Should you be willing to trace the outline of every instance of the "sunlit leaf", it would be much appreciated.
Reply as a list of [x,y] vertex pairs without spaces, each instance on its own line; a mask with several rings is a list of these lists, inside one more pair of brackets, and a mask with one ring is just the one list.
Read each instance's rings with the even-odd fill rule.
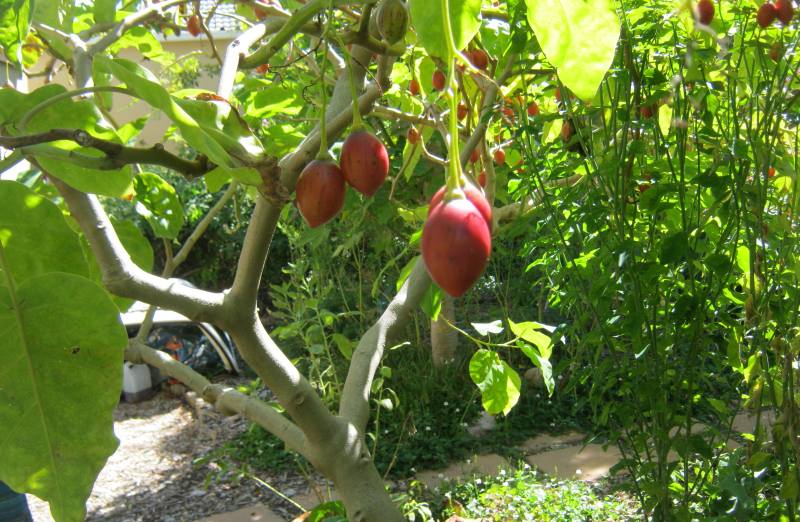
[[516,404],[519,398],[521,383],[519,375],[504,361],[495,352],[481,348],[472,356],[469,366],[470,377],[482,393],[482,405],[489,414],[508,413]]
[[611,66],[620,32],[620,22],[614,10],[614,3],[610,0],[527,0],[527,18],[548,61],[556,67],[560,81],[578,97],[585,100],[593,99],[600,84]]
[[[443,58],[449,56],[444,31],[444,22],[440,2],[425,0],[410,0],[409,5],[412,24],[419,38],[420,42],[431,55]],[[481,0],[449,0],[450,19],[455,45],[458,50],[464,49],[469,41],[476,35],[480,27]]]
[[143,172],[136,176],[134,184],[136,195],[135,199],[137,212],[145,218],[156,236],[171,239],[176,238],[184,222],[184,216],[183,207],[173,187],[158,175],[153,173]]

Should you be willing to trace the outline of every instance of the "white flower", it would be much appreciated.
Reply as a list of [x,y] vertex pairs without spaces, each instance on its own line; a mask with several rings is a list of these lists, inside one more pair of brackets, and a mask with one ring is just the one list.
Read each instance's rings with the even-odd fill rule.
[[443,405],[445,406],[449,406],[449,402],[448,401],[444,401]]

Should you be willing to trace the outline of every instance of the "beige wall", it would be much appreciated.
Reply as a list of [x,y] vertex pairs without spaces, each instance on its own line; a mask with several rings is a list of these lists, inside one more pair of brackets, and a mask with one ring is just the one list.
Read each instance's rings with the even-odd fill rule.
[[[174,37],[166,39],[159,38],[164,50],[174,54],[176,59],[182,56],[199,50],[203,53],[196,56],[202,65],[218,65],[217,61],[212,57],[208,40],[204,38],[196,38],[185,34],[180,37]],[[142,102],[125,96],[114,94],[111,115],[120,125],[148,114],[151,110],[149,106]],[[169,119],[158,111],[154,111],[147,124],[137,140],[137,146],[150,146],[163,140],[163,136],[170,124]],[[135,61],[149,68],[158,77],[161,69],[159,64],[143,58],[138,50],[126,49],[120,53],[120,57]],[[236,35],[232,33],[221,33],[215,36],[215,44],[220,56],[224,56],[225,49]],[[214,91],[218,79],[216,75],[210,76],[205,71],[201,71],[197,87]],[[74,88],[66,68],[62,68],[54,78],[54,81],[70,88]],[[28,89],[33,90],[42,86],[45,82],[42,77],[35,77],[28,80]],[[177,147],[172,144],[166,143],[167,148],[173,150]]]

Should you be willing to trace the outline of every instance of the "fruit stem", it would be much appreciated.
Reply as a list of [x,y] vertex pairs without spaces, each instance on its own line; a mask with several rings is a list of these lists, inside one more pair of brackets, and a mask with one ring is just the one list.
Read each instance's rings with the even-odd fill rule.
[[352,132],[356,132],[364,128],[364,123],[360,113],[357,90],[355,82],[355,75],[353,67],[353,60],[351,52],[347,52],[346,55],[347,71],[349,76],[349,80],[353,107],[353,111]]
[[451,25],[449,6],[449,0],[440,0],[445,36],[447,44],[449,67],[447,81],[450,111],[449,118],[449,135],[450,133],[448,172],[446,184],[447,188],[445,199],[451,199],[454,192],[462,188],[463,184],[463,179],[460,161],[457,109],[457,84],[455,75],[456,71],[456,57],[457,51]]
[[327,132],[326,126],[327,96],[325,81],[325,77],[327,62],[327,41],[325,44],[325,50],[323,54],[323,62],[320,69],[320,80],[321,92],[322,110],[320,118],[320,146],[317,159],[323,160],[330,159],[330,155],[328,151]]

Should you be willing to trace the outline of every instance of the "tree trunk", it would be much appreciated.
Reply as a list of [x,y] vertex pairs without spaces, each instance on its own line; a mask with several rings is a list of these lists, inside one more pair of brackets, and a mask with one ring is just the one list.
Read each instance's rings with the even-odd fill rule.
[[441,367],[452,362],[455,358],[458,346],[458,333],[447,322],[455,324],[455,305],[454,300],[451,296],[444,294],[441,311],[437,320],[431,322],[431,342],[433,363],[435,367]]
[[334,482],[336,489],[340,494],[348,515],[348,519],[352,522],[403,522],[404,518],[400,510],[394,503],[385,488],[384,483],[372,460],[368,458],[366,462],[353,462],[339,470],[335,472]]
[[375,466],[363,437],[353,425],[337,416],[332,427],[328,432],[328,436],[322,440],[311,441],[310,452],[314,466],[332,481],[344,504],[350,522],[403,522],[404,519],[400,510],[394,503],[384,486],[384,481]]

